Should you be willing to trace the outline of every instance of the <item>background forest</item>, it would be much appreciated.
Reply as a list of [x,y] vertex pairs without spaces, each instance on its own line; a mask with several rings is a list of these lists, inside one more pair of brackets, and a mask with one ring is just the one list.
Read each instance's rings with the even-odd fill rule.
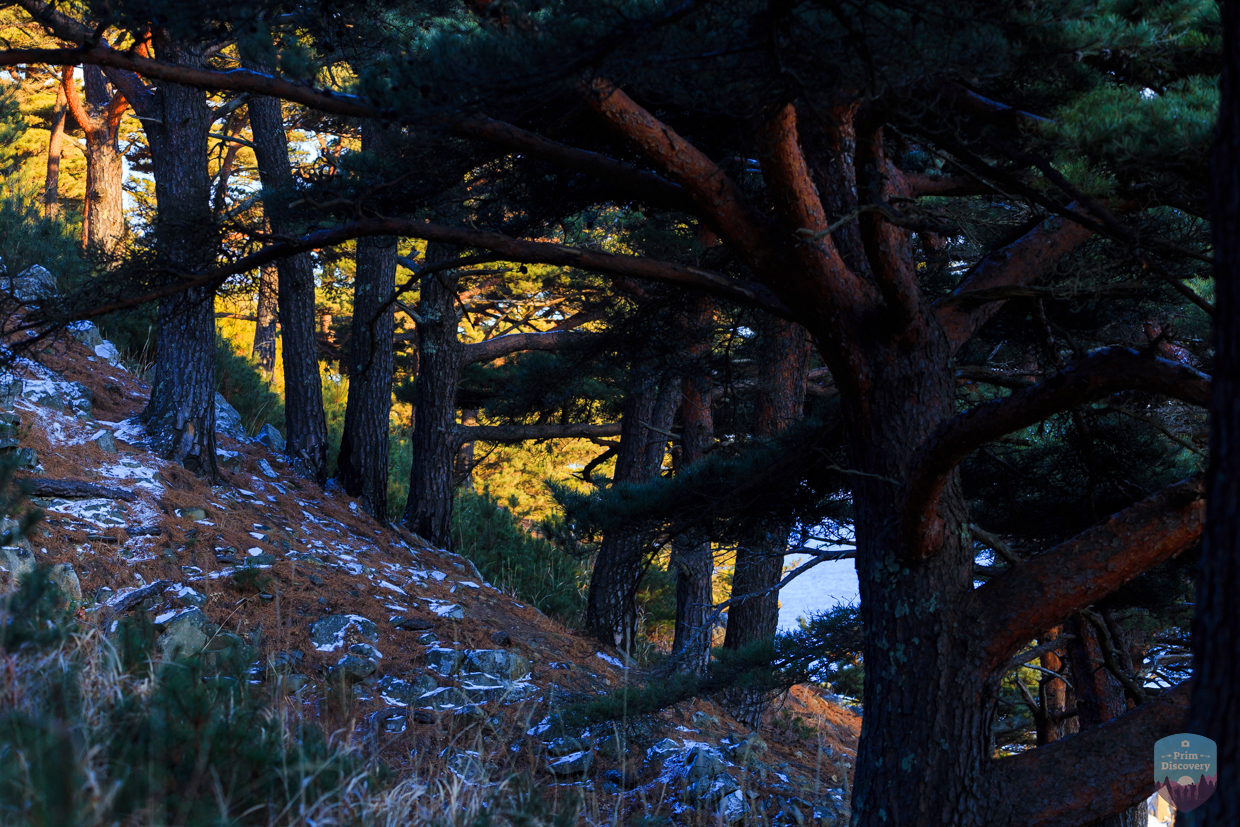
[[[1222,399],[1228,294],[1215,278],[1229,151],[1211,155],[1237,15],[1212,0],[994,3],[499,0],[175,3],[19,0],[0,4],[0,261],[9,280],[42,265],[59,281],[57,299],[5,308],[13,348],[92,319],[151,391],[141,418],[152,451],[219,487],[231,485],[216,449],[217,391],[236,409],[246,433],[283,453],[300,478],[351,498],[362,512],[472,560],[486,579],[640,668],[644,684],[596,702],[585,718],[711,697],[751,729],[787,687],[810,680],[860,703],[864,721],[850,789],[852,825],[1143,824],[1151,744],[1195,723],[1219,742],[1222,773],[1237,782],[1236,614],[1227,604],[1232,534],[1202,546],[1228,446],[1206,417]],[[854,559],[861,598],[777,635],[779,587],[818,563]],[[1236,824],[1240,795],[1223,782],[1194,824]],[[348,776],[308,735],[288,743]],[[1219,643],[1201,673],[1204,629]]]

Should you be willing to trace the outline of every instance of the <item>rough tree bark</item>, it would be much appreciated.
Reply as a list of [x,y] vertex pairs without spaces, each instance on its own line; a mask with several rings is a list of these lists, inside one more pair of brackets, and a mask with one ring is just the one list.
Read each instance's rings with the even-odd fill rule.
[[43,197],[45,215],[49,218],[57,218],[59,214],[59,173],[62,156],[66,119],[68,113],[66,93],[63,82],[57,87],[57,99],[49,135],[48,156]]
[[[357,240],[353,311],[348,362],[349,384],[347,407],[336,476],[348,494],[359,498],[363,509],[381,521],[387,518],[388,446],[394,358],[394,307],[389,301],[394,292],[397,261],[396,238],[377,237]],[[362,147],[363,152],[381,152],[392,143],[380,123],[363,126]],[[456,339],[456,326],[452,324],[449,331]]]
[[[327,432],[315,334],[315,286],[312,260],[307,252],[278,260],[278,313],[281,332],[285,395],[286,454],[299,473],[319,483],[325,482],[327,469]],[[280,205],[294,187],[280,102],[271,98],[254,98],[247,103],[260,178],[266,198],[264,208],[270,225],[276,233],[286,230],[288,219]]]
[[[157,354],[150,399],[142,415],[154,451],[212,478],[217,476],[215,445],[215,344],[214,289],[198,286],[160,301],[156,338]],[[190,87],[165,82],[140,104],[126,96],[144,118],[144,124],[151,147],[158,209],[156,224],[158,250],[166,265],[182,272],[208,269],[214,249],[211,215],[207,135],[212,118],[203,91]],[[156,32],[153,41],[159,59],[182,65],[201,66],[201,52],[191,45],[173,42],[164,32]]]
[[1216,303],[1215,327],[1215,370],[1211,409],[1210,464],[1207,475],[1209,493],[1207,523],[1198,575],[1193,631],[1194,674],[1191,715],[1188,730],[1214,739],[1218,746],[1218,774],[1216,792],[1204,805],[1189,814],[1191,824],[1218,827],[1240,823],[1240,635],[1240,468],[1240,2],[1225,0],[1221,3],[1224,45],[1219,117],[1213,158],[1212,197]]
[[[738,545],[732,587],[732,598],[752,593],[760,593],[756,597],[735,603],[729,608],[724,647],[735,651],[757,641],[773,641],[778,624],[778,590],[765,591],[779,582],[788,538],[794,528],[791,524],[779,522],[774,524],[761,523],[753,525]],[[770,439],[802,418],[809,362],[809,342],[804,329],[794,323],[766,315],[759,324],[760,350],[758,365],[759,385],[755,408],[754,436],[759,439]]]
[[[670,563],[675,582],[676,610],[672,655],[680,668],[694,674],[703,674],[708,666],[713,630],[706,625],[712,616],[714,562],[711,540],[698,529],[690,529],[674,539]],[[684,473],[703,460],[713,444],[714,432],[711,391],[715,383],[710,370],[714,304],[708,297],[698,295],[689,297],[685,318],[688,360],[682,380],[680,414],[682,430],[677,474]]]
[[98,253],[113,254],[125,233],[123,206],[123,158],[118,143],[121,116],[130,104],[120,92],[109,95],[103,74],[98,67],[87,66],[83,68],[85,101],[78,94],[71,67],[65,67],[62,83],[69,109],[84,133],[87,170],[82,241],[84,249]]
[[[674,377],[663,375],[649,362],[640,362],[630,368],[621,422],[621,430],[612,483],[613,487],[648,482],[660,472],[666,453],[667,438],[659,432],[669,432],[679,401],[679,384]],[[610,532],[603,539],[591,573],[584,624],[587,632],[602,642],[631,653],[636,641],[638,619],[636,594],[646,568],[645,547],[640,533],[622,529]]]
[[253,342],[252,353],[264,376],[270,381],[275,368],[278,312],[278,267],[273,263],[261,266],[258,289],[255,332]]
[[[417,341],[420,358],[417,378],[409,494],[402,520],[408,529],[432,544],[444,548],[451,548],[450,525],[453,501],[454,461],[460,438],[456,426],[456,395],[465,361],[464,346],[458,335],[458,314],[455,289],[458,277],[453,270],[439,270],[422,277],[418,307]],[[425,261],[430,266],[449,261],[457,255],[455,247],[432,243],[427,246]]]

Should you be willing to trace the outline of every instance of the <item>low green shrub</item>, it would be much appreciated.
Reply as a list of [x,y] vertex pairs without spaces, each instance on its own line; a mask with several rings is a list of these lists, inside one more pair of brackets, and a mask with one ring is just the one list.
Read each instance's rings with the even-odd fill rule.
[[267,423],[282,429],[284,425],[284,407],[280,396],[274,392],[252,361],[245,356],[237,354],[230,343],[222,337],[216,336],[216,388],[240,414],[244,426],[249,433],[254,434]]
[[478,493],[461,488],[456,498],[452,524],[452,535],[455,550],[473,561],[485,578],[495,586],[533,605],[546,614],[571,624],[577,622],[584,608],[583,580],[584,572],[580,562],[553,544],[526,531],[512,510],[504,507],[488,492]]

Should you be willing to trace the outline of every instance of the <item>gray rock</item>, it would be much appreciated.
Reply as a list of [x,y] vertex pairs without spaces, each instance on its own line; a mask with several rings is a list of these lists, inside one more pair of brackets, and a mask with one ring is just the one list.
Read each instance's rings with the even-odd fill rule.
[[11,411],[17,398],[22,395],[24,384],[24,380],[20,378],[11,376],[5,376],[0,379],[0,408]]
[[352,642],[358,642],[357,637],[372,642],[378,642],[378,629],[374,622],[360,616],[340,614],[342,615],[331,615],[310,625],[311,641],[319,651],[334,651]]
[[699,779],[687,787],[681,798],[687,803],[713,805],[740,789],[733,778],[724,772],[713,776]]
[[742,792],[738,789],[730,792],[721,799],[718,809],[719,819],[725,824],[731,824],[741,821],[748,811],[749,807]]
[[164,631],[157,641],[156,647],[162,659],[168,661],[199,654],[205,649],[212,634],[215,630],[205,614],[196,607],[181,612],[164,623],[157,623],[156,628],[163,627]]
[[677,752],[681,749],[681,745],[677,742],[669,738],[664,738],[650,747],[647,752],[647,759],[653,761],[660,759]]
[[577,776],[586,774],[593,765],[593,753],[587,749],[579,752],[569,754],[549,762],[547,768],[553,775],[562,776]]
[[192,508],[176,509],[177,516],[195,521],[208,519],[208,513],[204,508],[198,507],[190,507]]
[[407,716],[403,711],[388,709],[376,711],[371,717],[371,725],[375,734],[394,735],[404,732],[407,727]]
[[419,644],[429,646],[437,645],[438,641],[437,635],[433,632],[425,632],[417,637],[416,640]]
[[269,423],[266,423],[259,431],[255,438],[256,441],[264,445],[274,452],[281,453],[285,450],[286,444],[285,440],[279,430]]
[[310,684],[309,678],[305,675],[297,673],[290,673],[283,675],[279,675],[276,680],[276,687],[278,692],[285,695],[297,693]]
[[96,357],[101,358],[109,364],[114,366],[119,364],[121,356],[120,353],[113,343],[105,340],[93,348]]
[[93,351],[98,346],[103,344],[104,340],[96,325],[92,322],[88,321],[71,322],[67,327],[68,331],[72,337]]
[[589,748],[587,744],[583,743],[581,739],[566,736],[553,739],[553,740],[546,744],[546,753],[552,757],[557,758],[576,753],[581,752]]
[[221,394],[216,392],[215,400],[216,432],[243,441],[247,439],[240,414],[228,402]]
[[473,784],[477,784],[485,782],[489,775],[489,769],[485,763],[480,757],[466,752],[456,752],[449,756],[446,762],[448,769],[464,781]]
[[66,562],[52,566],[48,573],[48,579],[60,592],[70,606],[75,608],[82,604],[82,592],[79,578],[72,566]]
[[699,710],[694,712],[691,718],[692,725],[699,728],[719,725],[719,719],[704,712]]
[[55,296],[57,292],[56,279],[48,270],[40,265],[33,265],[15,276],[3,278],[3,288],[18,301],[29,304],[38,304],[41,300]]
[[65,410],[65,400],[56,384],[49,380],[31,380],[23,382],[21,393],[22,396],[38,406],[61,412]]
[[79,414],[88,417],[92,416],[93,406],[93,393],[89,387],[79,382],[74,382],[69,384],[66,390],[66,400],[69,406]]
[[713,778],[724,772],[724,765],[720,757],[716,755],[710,750],[700,747],[695,747],[686,751],[684,758],[685,779],[690,784],[704,778]]
[[439,689],[439,683],[432,675],[421,673],[408,680],[388,676],[381,679],[378,685],[379,693],[385,700],[402,705],[412,705],[428,693]]
[[332,675],[338,675],[344,678],[346,682],[352,683],[370,676],[376,671],[376,666],[372,661],[353,655],[345,655],[332,670]]
[[480,673],[460,673],[459,678],[462,691],[471,703],[481,704],[490,702],[507,703],[516,703],[530,699],[537,694],[538,690],[533,684],[509,681]]
[[508,680],[517,680],[530,673],[530,664],[524,657],[508,650],[500,649],[496,650],[469,650],[465,651],[464,671],[475,672]]
[[425,656],[427,668],[445,677],[454,675],[459,672],[464,660],[464,654],[456,650],[436,648],[428,651]]
[[0,546],[0,567],[6,570],[11,575],[14,586],[26,574],[34,570],[35,561],[29,546],[13,545]]
[[18,448],[12,453],[13,459],[16,463],[17,467],[23,469],[33,469],[38,467],[39,463],[36,450],[34,448],[25,447]]
[[117,448],[113,434],[108,431],[104,431],[92,441],[106,453],[117,453]]
[[390,619],[390,622],[393,627],[406,631],[424,631],[434,629],[434,622],[413,618],[397,616]]
[[348,653],[364,658],[374,661],[382,660],[382,653],[375,647],[367,643],[356,643],[348,646]]

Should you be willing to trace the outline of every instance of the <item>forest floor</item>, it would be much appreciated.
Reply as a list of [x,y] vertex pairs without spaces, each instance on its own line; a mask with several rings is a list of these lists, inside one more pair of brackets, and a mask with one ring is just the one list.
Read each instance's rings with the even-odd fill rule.
[[[271,683],[290,712],[351,740],[395,771],[483,786],[520,772],[535,777],[551,799],[585,795],[584,819],[595,822],[667,817],[678,823],[835,823],[846,817],[847,790],[861,719],[811,686],[797,686],[766,711],[758,739],[710,699],[687,702],[656,714],[573,732],[555,727],[557,711],[647,679],[642,670],[624,666],[619,655],[487,584],[469,561],[367,517],[343,492],[299,479],[280,454],[236,431],[218,436],[222,479],[216,486],[148,452],[137,419],[149,389],[132,374],[105,358],[109,351],[80,331],[28,350],[10,365],[11,376],[22,379],[11,409],[20,418],[19,445],[35,452],[32,480],[72,480],[117,489],[102,496],[37,498],[47,515],[31,534],[26,558],[2,558],[11,570],[29,562],[72,567],[69,590],[80,588],[78,619],[108,634],[124,612],[146,612],[158,637],[155,650],[167,656],[245,643],[261,653],[257,678]],[[0,570],[0,590],[14,577]]]

